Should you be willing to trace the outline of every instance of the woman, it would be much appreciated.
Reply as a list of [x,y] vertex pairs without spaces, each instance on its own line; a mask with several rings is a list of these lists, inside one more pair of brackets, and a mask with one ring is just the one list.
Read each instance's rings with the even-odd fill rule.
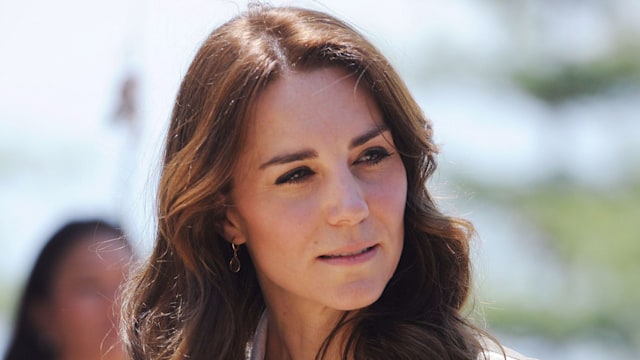
[[132,255],[132,250],[119,227],[99,219],[69,222],[59,229],[41,250],[29,277],[18,309],[13,336],[5,356],[5,360],[118,360],[123,358],[122,349],[117,336],[114,301],[116,293],[122,283]]
[[180,87],[169,128],[158,195],[158,230],[153,254],[130,287],[124,318],[125,343],[132,359],[469,359],[499,355],[485,350],[486,337],[460,313],[470,290],[469,239],[474,230],[468,222],[442,215],[424,186],[435,167],[431,126],[388,61],[358,33],[339,20],[322,13],[296,8],[273,8],[257,6],[216,29],[201,46]]

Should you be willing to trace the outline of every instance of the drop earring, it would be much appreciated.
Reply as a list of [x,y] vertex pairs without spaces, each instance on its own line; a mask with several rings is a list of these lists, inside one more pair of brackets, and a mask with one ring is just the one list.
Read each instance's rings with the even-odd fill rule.
[[233,251],[233,256],[229,262],[229,267],[230,271],[234,273],[238,273],[241,269],[241,265],[240,261],[238,257],[238,252],[239,246],[234,243],[230,243]]

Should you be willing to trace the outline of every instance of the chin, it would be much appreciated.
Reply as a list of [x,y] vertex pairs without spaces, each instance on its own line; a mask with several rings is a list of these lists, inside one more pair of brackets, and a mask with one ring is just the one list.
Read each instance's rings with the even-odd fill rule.
[[369,291],[353,291],[353,290],[348,293],[344,293],[336,299],[336,304],[335,308],[339,310],[346,311],[350,311],[359,310],[371,305],[375,302],[381,297],[384,287],[378,289],[366,289]]

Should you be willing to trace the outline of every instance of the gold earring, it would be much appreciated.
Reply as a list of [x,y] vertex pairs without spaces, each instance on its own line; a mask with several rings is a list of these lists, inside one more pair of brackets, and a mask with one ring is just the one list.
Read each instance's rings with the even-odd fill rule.
[[240,261],[238,257],[238,250],[239,246],[234,243],[231,243],[232,248],[233,252],[233,256],[229,262],[229,268],[233,273],[237,273],[241,270],[241,265]]

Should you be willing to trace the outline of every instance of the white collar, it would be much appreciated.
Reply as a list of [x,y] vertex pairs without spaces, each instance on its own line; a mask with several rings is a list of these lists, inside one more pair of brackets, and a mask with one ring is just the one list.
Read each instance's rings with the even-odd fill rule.
[[266,311],[262,313],[262,314],[252,340],[248,343],[245,352],[245,360],[265,360],[267,333],[267,326],[268,322],[267,320]]

